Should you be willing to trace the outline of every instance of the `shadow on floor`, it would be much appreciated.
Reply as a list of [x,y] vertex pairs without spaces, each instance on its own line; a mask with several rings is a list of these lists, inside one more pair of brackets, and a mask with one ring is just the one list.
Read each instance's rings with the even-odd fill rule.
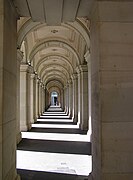
[[46,172],[37,171],[25,170],[18,169],[17,172],[21,177],[21,180],[85,180],[89,179],[85,176],[72,175],[71,173],[71,175],[69,174],[58,173]]
[[60,124],[65,125],[77,125],[77,123],[71,122],[56,122],[56,119],[54,123],[54,121],[49,122],[51,121],[47,121],[43,120],[45,121],[38,121],[34,123],[37,124],[58,124],[62,125]]
[[72,129],[60,128],[38,128],[34,127],[28,132],[40,132],[44,133],[42,132],[47,133],[57,133],[72,134],[87,134],[87,132],[85,129],[84,131],[79,129],[75,129],[71,128]]
[[17,148],[19,150],[33,151],[44,152],[60,153],[75,154],[91,155],[91,143],[89,142],[81,142],[65,141],[42,140],[27,139],[23,139],[19,144]]

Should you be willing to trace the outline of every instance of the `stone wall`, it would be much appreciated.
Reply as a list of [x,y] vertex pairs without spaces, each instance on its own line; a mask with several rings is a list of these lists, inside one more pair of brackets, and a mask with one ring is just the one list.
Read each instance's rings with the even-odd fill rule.
[[133,28],[133,2],[123,2],[99,1],[94,8],[92,13],[91,32],[91,46],[92,74],[92,112],[93,134],[93,139],[92,137],[93,145],[93,176],[95,180],[127,180],[133,179],[133,171],[132,167],[133,161],[133,153],[132,155],[133,147],[133,109],[132,111],[133,103],[133,99],[132,95],[133,89],[133,34],[132,36]]

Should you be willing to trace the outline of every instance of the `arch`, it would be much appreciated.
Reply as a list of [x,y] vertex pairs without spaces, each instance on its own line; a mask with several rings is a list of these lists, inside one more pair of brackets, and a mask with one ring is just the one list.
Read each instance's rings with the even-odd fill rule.
[[42,77],[42,78],[44,82],[45,77],[49,76],[49,74],[55,77],[57,75],[61,75],[62,78],[68,80],[65,74],[62,72],[58,70],[54,70],[52,69],[51,71],[47,72],[44,73]]
[[56,46],[57,47],[63,48],[69,50],[75,57],[78,65],[79,65],[81,61],[79,56],[75,49],[65,40],[57,38],[53,38],[51,39],[44,39],[35,45],[32,50],[29,56],[29,62],[32,62],[34,57],[37,53],[38,52],[43,49],[45,48],[56,47],[55,46],[55,45],[50,46],[49,47],[50,43],[52,44],[53,43],[57,45],[58,42],[58,46]]
[[51,81],[47,82],[46,86],[50,84],[50,83],[54,84],[53,83],[59,84],[58,85],[63,88],[63,84],[58,80],[49,80]]
[[[45,87],[47,83],[52,80],[56,80],[60,81],[63,85],[64,86],[67,82],[67,80],[66,79],[62,79],[64,78],[62,77],[57,74],[55,79],[55,75],[50,75],[44,78],[43,81],[45,85]],[[44,82],[44,80],[45,80],[45,81]]]
[[38,68],[42,62],[43,64],[44,61],[48,61],[51,57],[52,58],[56,59],[57,58],[55,57],[60,58],[60,60],[65,61],[69,66],[73,74],[74,70],[74,69],[72,65],[66,57],[62,55],[56,54],[55,55],[47,54],[47,55],[40,59],[38,62],[35,67],[35,68],[37,72]]
[[[31,18],[27,20],[21,27],[18,32],[18,35],[17,46],[20,48],[23,41],[27,34],[34,30],[39,28],[40,27],[46,26],[46,23],[43,24],[39,22],[33,22]],[[80,18],[76,19],[76,21],[72,23],[62,23],[61,26],[62,26],[73,29],[81,35],[85,41],[89,50],[90,46],[90,40],[89,31],[87,31],[85,27],[81,21],[78,19]]]
[[42,68],[40,72],[40,77],[42,75],[43,71],[47,70],[49,68],[53,68],[53,66],[54,66],[58,67],[56,69],[57,71],[59,66],[60,67],[63,68],[63,69],[66,73],[68,76],[68,78],[70,78],[70,74],[65,67],[59,64],[57,64],[53,63],[55,64],[50,64]]
[[26,21],[21,27],[18,32],[17,45],[20,50],[20,48],[22,43],[27,34],[34,30],[35,28],[40,27],[41,24],[41,26],[43,25],[39,22],[33,22],[32,19],[30,19]]

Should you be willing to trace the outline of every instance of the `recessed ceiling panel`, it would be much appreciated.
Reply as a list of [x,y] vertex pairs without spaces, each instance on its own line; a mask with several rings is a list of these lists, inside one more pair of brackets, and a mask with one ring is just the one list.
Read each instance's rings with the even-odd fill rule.
[[49,25],[59,25],[61,24],[62,16],[62,10],[63,0],[44,0],[45,9],[46,19],[46,23]]
[[79,4],[80,0],[64,0],[63,9],[63,18],[62,18],[64,22],[71,21],[75,21],[75,20],[79,6]]
[[88,16],[90,12],[90,8],[93,0],[81,0],[80,4],[80,8],[79,8],[77,13],[77,17],[83,17]]
[[31,14],[33,21],[38,21],[45,22],[45,17],[44,6],[43,2],[44,4],[43,0],[27,0]]
[[30,13],[28,7],[27,1],[25,0],[14,0],[13,2],[16,8],[19,15],[25,17],[30,17]]

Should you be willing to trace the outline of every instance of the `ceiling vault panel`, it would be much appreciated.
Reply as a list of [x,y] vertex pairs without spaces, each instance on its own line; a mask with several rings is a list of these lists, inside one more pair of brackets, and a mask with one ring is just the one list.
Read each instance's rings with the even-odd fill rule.
[[61,25],[61,22],[74,22],[77,16],[78,17],[86,17],[89,15],[90,11],[92,5],[94,0],[13,0],[15,6],[20,17],[31,17],[33,21],[44,22],[46,22],[48,26],[49,25]]
[[45,8],[46,17],[46,21],[48,25],[54,25],[52,24],[56,25],[60,25],[62,20],[62,12],[63,0],[44,0]]

